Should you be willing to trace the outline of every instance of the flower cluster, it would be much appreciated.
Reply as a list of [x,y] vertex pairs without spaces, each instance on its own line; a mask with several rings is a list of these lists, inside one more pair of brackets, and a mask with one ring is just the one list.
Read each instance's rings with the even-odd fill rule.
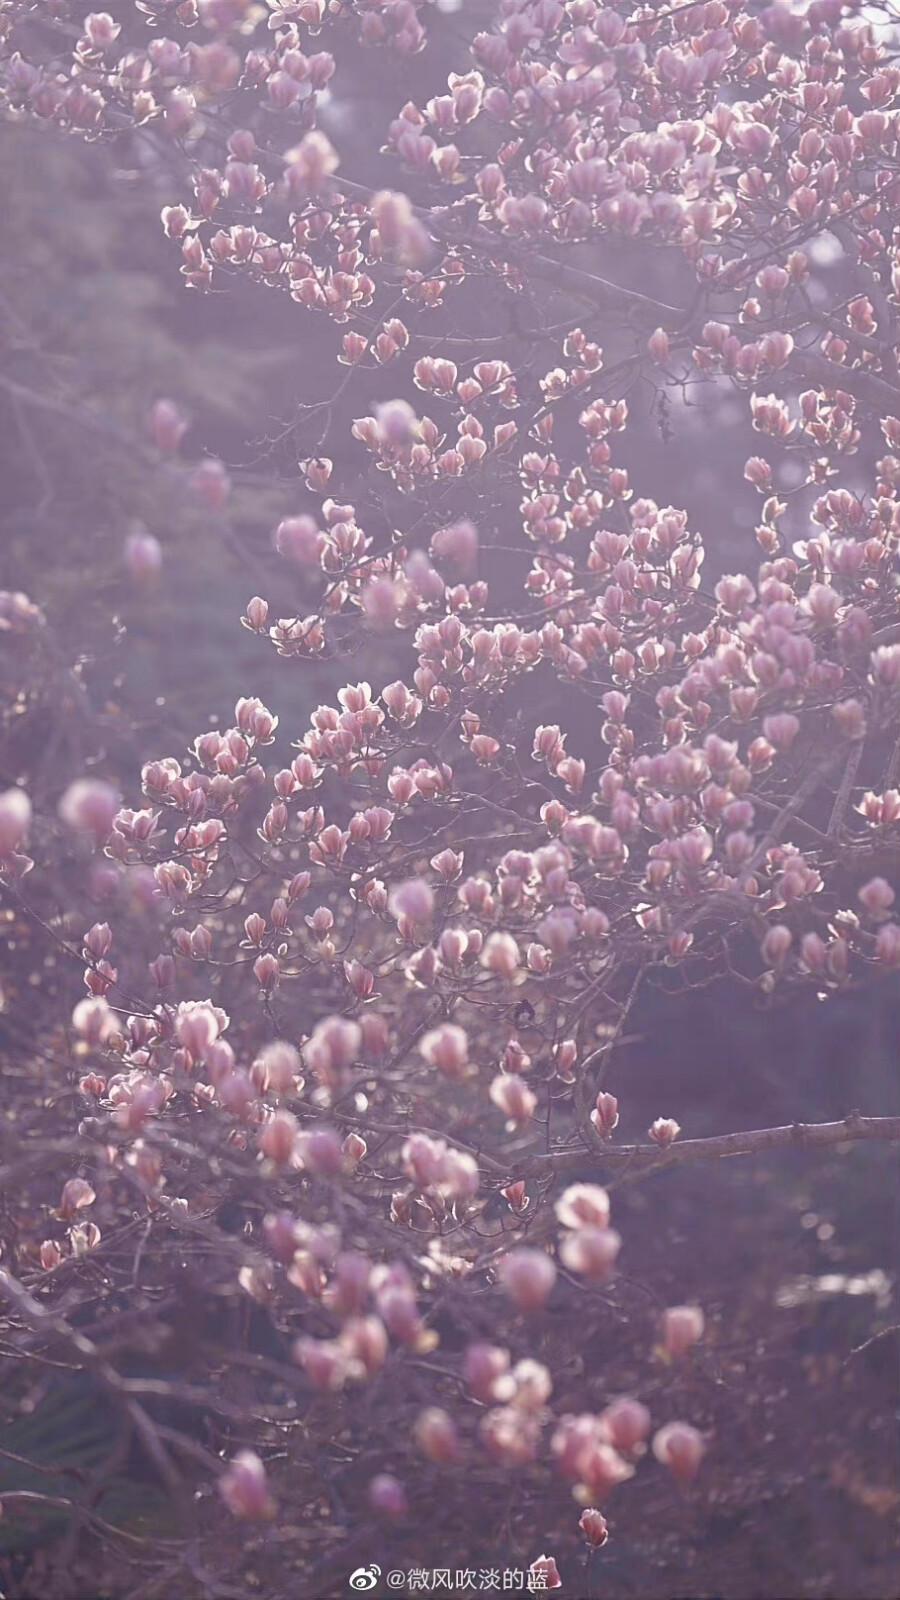
[[[299,606],[251,596],[241,624],[303,674],[353,662],[301,727],[250,693],[187,751],[148,760],[125,796],[95,775],[74,780],[50,817],[18,782],[0,792],[0,879],[16,896],[58,827],[111,920],[89,920],[80,945],[85,989],[53,1037],[72,1039],[73,1160],[19,1261],[52,1296],[55,1272],[105,1249],[116,1218],[139,1212],[174,1252],[187,1237],[215,1252],[230,1291],[262,1310],[282,1340],[285,1370],[339,1442],[402,1440],[458,1486],[485,1467],[559,1475],[572,1489],[591,1548],[608,1536],[598,1504],[633,1475],[651,1437],[650,1411],[635,1397],[573,1414],[554,1399],[554,1306],[601,1323],[623,1246],[604,1187],[562,1175],[617,1155],[629,1099],[604,1087],[608,1056],[644,975],[677,967],[686,985],[735,973],[763,997],[790,983],[826,995],[900,966],[895,863],[900,814],[896,748],[900,703],[900,384],[898,376],[900,72],[877,27],[832,0],[749,11],[733,0],[659,10],[581,0],[503,0],[446,93],[399,111],[384,147],[419,199],[352,183],[317,122],[349,19],[359,39],[409,55],[424,43],[421,9],[410,0],[373,4],[145,0],[146,39],[111,12],[79,17],[74,47],[59,6],[8,5],[1,19],[0,93],[7,112],[97,137],[164,137],[192,168],[190,196],[173,180],[162,222],[196,291],[241,272],[334,322],[336,360],[366,413],[303,437],[297,501],[272,534]],[[704,544],[684,509],[643,496],[625,463],[630,393],[645,377],[669,390],[729,384],[761,441],[743,475],[761,497],[758,568],[703,584]],[[606,239],[668,254],[695,287],[691,303],[672,307],[585,272],[566,247]],[[187,419],[165,398],[149,416],[149,441],[201,512],[228,525],[231,478],[216,459],[179,468]],[[222,1501],[234,1516],[268,1522],[278,1504],[261,1455],[242,1447],[219,1480]],[[686,1488],[699,1474],[707,1436],[680,1418],[653,1433],[650,1453]],[[672,1306],[665,1312],[656,1356],[674,1387],[706,1328],[697,1306]],[[847,302],[822,310],[812,246],[825,232],[837,239],[860,279]],[[381,1471],[365,1479],[365,1504],[389,1522],[405,1516],[412,1484]],[[0,632],[31,645],[47,628],[26,595],[1,594]],[[161,577],[162,546],[139,525],[128,532],[124,561],[138,583]],[[662,1115],[635,1139],[660,1166],[680,1153],[678,1121]],[[510,334],[486,339],[475,302],[483,279],[510,309]],[[533,329],[520,319],[542,284],[552,313]],[[389,368],[390,393],[374,401],[360,374]],[[276,1436],[254,1391],[257,1449]]]

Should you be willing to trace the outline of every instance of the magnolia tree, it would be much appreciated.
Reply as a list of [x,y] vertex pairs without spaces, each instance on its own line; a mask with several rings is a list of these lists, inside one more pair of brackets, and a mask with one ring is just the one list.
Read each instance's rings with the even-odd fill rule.
[[[382,134],[395,185],[375,192],[354,179],[321,125],[340,96],[342,51],[391,81],[442,20],[413,0],[145,0],[91,15],[75,0],[5,0],[0,90],[7,115],[142,153],[187,288],[196,295],[245,277],[296,302],[298,318],[331,319],[337,372],[296,416],[297,507],[273,535],[296,603],[253,594],[240,621],[296,675],[322,663],[351,680],[297,728],[250,694],[188,751],[149,761],[124,794],[96,776],[75,779],[51,818],[18,786],[0,796],[0,862],[9,905],[83,962],[86,991],[34,1067],[41,1093],[4,1137],[9,1207],[0,1286],[21,1384],[42,1351],[93,1375],[177,1504],[178,1533],[140,1553],[215,1588],[217,1510],[273,1524],[265,1538],[292,1544],[296,1592],[315,1596],[378,1548],[372,1528],[418,1528],[423,1550],[476,1516],[495,1540],[512,1513],[496,1482],[511,1485],[530,1588],[558,1586],[552,1546],[605,1543],[607,1497],[638,1470],[702,1488],[707,1435],[681,1407],[678,1374],[705,1330],[699,1306],[664,1309],[656,1352],[674,1374],[653,1415],[636,1395],[561,1404],[556,1367],[609,1319],[621,1240],[605,1183],[618,1173],[777,1147],[898,1137],[887,1116],[684,1139],[670,1103],[635,1144],[622,1141],[612,1054],[644,981],[675,967],[687,986],[727,977],[769,995],[791,985],[831,996],[900,968],[894,884],[898,833],[900,344],[900,66],[881,10],[828,0],[747,8],[733,0],[667,6],[519,0],[478,7],[469,66],[426,103],[402,105]],[[760,438],[743,474],[759,495],[759,569],[703,586],[703,543],[682,509],[647,498],[620,461],[636,379],[652,384],[662,413],[714,385],[733,388]],[[277,1356],[199,1341],[189,1383],[133,1375],[96,1318],[143,1317],[178,1295],[189,1259],[278,1336]],[[161,398],[148,422],[161,472],[177,457],[186,421]],[[15,593],[2,599],[12,655],[53,623]],[[194,495],[227,519],[230,483],[222,463],[184,467]],[[597,256],[641,267],[642,291],[596,274]],[[207,1417],[207,1432],[153,1409],[161,1393]],[[128,556],[136,571],[157,570],[160,547],[136,534]],[[844,265],[839,294],[821,268],[823,240]],[[107,1540],[93,1491],[72,1509]],[[484,332],[484,297],[506,308],[499,334]],[[666,278],[689,289],[670,303],[647,290]],[[81,885],[114,909],[91,924]],[[308,1510],[326,1494],[332,1522]]]

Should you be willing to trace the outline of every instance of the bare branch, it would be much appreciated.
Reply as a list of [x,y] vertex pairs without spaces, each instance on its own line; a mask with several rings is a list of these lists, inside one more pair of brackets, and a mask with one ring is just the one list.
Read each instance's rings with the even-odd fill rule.
[[826,1147],[860,1141],[900,1141],[900,1117],[864,1117],[854,1110],[842,1121],[810,1124],[797,1123],[779,1127],[719,1135],[706,1138],[677,1141],[662,1151],[655,1145],[608,1146],[599,1156],[583,1150],[535,1157],[516,1170],[516,1177],[559,1174],[575,1171],[587,1172],[597,1160],[603,1168],[658,1169],[687,1162],[713,1160],[744,1155],[754,1155],[773,1150]]

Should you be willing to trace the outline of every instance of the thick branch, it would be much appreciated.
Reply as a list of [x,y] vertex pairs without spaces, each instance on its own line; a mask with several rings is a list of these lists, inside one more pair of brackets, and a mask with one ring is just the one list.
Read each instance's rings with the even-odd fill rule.
[[[462,216],[446,208],[414,205],[412,209],[435,238],[445,245],[466,246],[475,253],[514,264],[526,276],[530,274],[588,299],[600,309],[619,311],[629,316],[640,316],[649,329],[659,324],[680,329],[689,314],[684,308],[673,306],[612,282],[581,268],[531,251],[525,246],[477,223],[467,222]],[[370,188],[342,177],[333,180],[334,188],[349,199],[370,203],[373,193]]]
[[[510,261],[526,276],[537,277],[587,299],[600,310],[618,312],[634,323],[650,328],[658,325],[672,332],[699,334],[699,324],[693,325],[694,309],[675,306],[612,282],[579,267],[531,252],[480,227],[470,228],[461,233],[448,226],[438,212],[425,213],[426,223],[435,235],[449,243],[464,243],[477,251]],[[885,379],[864,369],[845,367],[817,352],[794,349],[789,368],[827,389],[841,389],[879,409],[900,407],[900,389]]]
[[828,753],[804,779],[794,794],[781,809],[764,836],[757,845],[741,873],[740,882],[743,887],[764,861],[769,851],[779,843],[792,818],[798,814],[833,770],[844,757],[844,747],[840,744]]
[[813,352],[794,350],[787,372],[793,369],[825,389],[841,389],[879,409],[886,407],[894,411],[900,404],[900,390],[884,379],[863,369],[845,367]]
[[517,1177],[585,1170],[594,1159],[606,1167],[638,1170],[700,1160],[710,1160],[784,1149],[817,1148],[863,1140],[900,1141],[900,1117],[864,1117],[858,1112],[851,1112],[845,1119],[835,1122],[793,1125],[678,1141],[663,1150],[655,1145],[610,1146],[601,1152],[583,1150],[534,1158],[516,1172]]
[[[532,276],[549,282],[559,289],[567,290],[588,300],[600,310],[617,311],[632,320],[638,320],[649,329],[661,325],[676,330],[682,328],[691,312],[682,307],[676,307],[610,281],[567,262],[558,261],[540,254],[528,252],[513,242],[480,229],[472,229],[462,235],[442,234],[449,242],[463,242],[474,249],[508,261],[519,269],[525,277]],[[431,217],[429,224],[436,232],[440,232]]]
[[[436,240],[449,245],[464,245],[479,254],[512,263],[527,277],[531,275],[584,298],[602,311],[618,312],[633,324],[649,329],[659,326],[688,337],[698,336],[702,322],[695,307],[678,307],[610,281],[580,267],[540,254],[479,224],[467,223],[461,216],[444,208],[412,207]],[[845,367],[817,352],[794,349],[786,373],[796,372],[828,390],[841,389],[881,410],[900,407],[900,389],[886,379],[863,369]],[[335,188],[350,199],[370,201],[372,190],[343,178],[335,181]]]

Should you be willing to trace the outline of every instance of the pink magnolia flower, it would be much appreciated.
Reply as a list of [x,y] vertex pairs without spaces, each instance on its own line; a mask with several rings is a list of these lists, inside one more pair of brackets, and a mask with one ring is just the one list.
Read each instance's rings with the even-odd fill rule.
[[60,799],[58,809],[61,819],[74,829],[92,834],[97,844],[102,844],[108,837],[120,804],[120,796],[111,784],[99,779],[84,778],[76,780],[69,785]]
[[786,751],[790,749],[800,730],[800,723],[798,718],[789,713],[781,713],[763,718],[763,732],[766,739],[779,751]]
[[695,1306],[677,1306],[669,1308],[663,1313],[662,1326],[662,1347],[666,1354],[674,1358],[682,1357],[702,1338],[705,1324],[702,1310]]
[[529,1587],[536,1589],[542,1588],[549,1591],[562,1587],[562,1579],[558,1571],[555,1559],[550,1556],[542,1555],[532,1562],[529,1568]]
[[406,1492],[400,1480],[390,1474],[376,1474],[369,1483],[367,1494],[369,1504],[375,1512],[390,1521],[398,1520],[406,1515],[408,1507]]
[[130,576],[138,583],[150,582],[158,576],[162,566],[162,548],[158,540],[146,530],[136,528],[126,539],[124,550],[124,561]]
[[622,1397],[609,1404],[600,1414],[599,1421],[614,1448],[627,1456],[640,1450],[649,1433],[651,1422],[649,1410],[636,1399]]
[[395,887],[389,895],[388,905],[391,913],[397,919],[404,918],[412,925],[419,926],[428,924],[433,916],[434,906],[434,893],[430,886],[423,878],[407,879]]
[[297,1119],[290,1113],[280,1109],[265,1124],[259,1138],[259,1145],[261,1152],[278,1166],[284,1166],[291,1162],[295,1152],[298,1130]]
[[223,463],[215,459],[209,459],[202,462],[189,475],[188,486],[192,494],[210,510],[220,512],[226,508],[231,492],[231,480]]
[[501,1259],[497,1267],[498,1278],[519,1310],[535,1311],[544,1307],[556,1280],[556,1268],[551,1258],[541,1250],[525,1246],[515,1249]]
[[517,943],[511,935],[503,932],[495,932],[488,937],[481,952],[481,964],[490,971],[508,981],[517,973],[521,958]]
[[793,938],[790,928],[783,924],[774,924],[767,930],[762,942],[762,954],[766,964],[772,967],[780,967],[792,950]]
[[568,1187],[555,1204],[556,1216],[563,1226],[571,1228],[588,1227],[607,1228],[610,1217],[610,1203],[608,1193],[598,1185],[582,1183]]
[[467,1344],[464,1354],[462,1368],[463,1378],[474,1398],[486,1403],[490,1401],[508,1398],[509,1391],[505,1383],[510,1363],[509,1353],[503,1348],[482,1343]]
[[421,1450],[428,1459],[440,1465],[452,1464],[459,1456],[460,1444],[456,1426],[447,1412],[437,1407],[431,1407],[420,1413],[415,1426],[415,1436]]
[[424,1034],[419,1042],[419,1049],[425,1061],[434,1066],[448,1078],[458,1079],[464,1075],[468,1059],[468,1038],[464,1029],[454,1024],[446,1023]]
[[666,1425],[655,1434],[652,1444],[653,1452],[657,1459],[670,1470],[678,1482],[685,1486],[691,1483],[696,1476],[706,1448],[702,1435],[691,1424],[676,1421]]
[[616,1097],[602,1090],[598,1095],[594,1109],[591,1113],[591,1121],[602,1139],[610,1138],[619,1121],[618,1104]]
[[68,1220],[72,1219],[79,1210],[93,1204],[96,1198],[95,1191],[87,1181],[81,1178],[72,1178],[67,1181],[63,1188],[59,1209],[62,1216]]
[[31,822],[32,810],[30,799],[24,790],[16,788],[4,791],[0,796],[0,857],[17,851],[26,839]]
[[236,1455],[219,1481],[219,1491],[228,1508],[234,1516],[243,1520],[270,1520],[275,1516],[276,1506],[268,1485],[265,1468],[259,1457],[251,1450],[241,1450]]
[[884,877],[875,877],[863,885],[858,891],[858,899],[868,913],[877,920],[883,919],[890,911],[896,899],[896,892]]
[[506,1073],[502,1073],[492,1080],[489,1091],[490,1099],[508,1119],[507,1126],[512,1129],[530,1121],[537,1106],[537,1096],[527,1086],[519,1075]]
[[579,1527],[583,1533],[588,1544],[593,1548],[601,1548],[608,1541],[609,1533],[607,1520],[597,1508],[588,1508],[583,1511],[579,1520]]
[[648,1137],[661,1148],[665,1148],[672,1144],[681,1132],[679,1124],[672,1118],[657,1118],[648,1131]]
[[596,1283],[603,1282],[612,1274],[622,1243],[621,1237],[614,1229],[607,1227],[583,1227],[565,1236],[560,1245],[560,1256],[565,1266],[571,1271]]
[[152,407],[148,420],[148,430],[155,446],[163,453],[172,455],[176,453],[189,425],[188,419],[174,401],[167,399],[159,399]]

